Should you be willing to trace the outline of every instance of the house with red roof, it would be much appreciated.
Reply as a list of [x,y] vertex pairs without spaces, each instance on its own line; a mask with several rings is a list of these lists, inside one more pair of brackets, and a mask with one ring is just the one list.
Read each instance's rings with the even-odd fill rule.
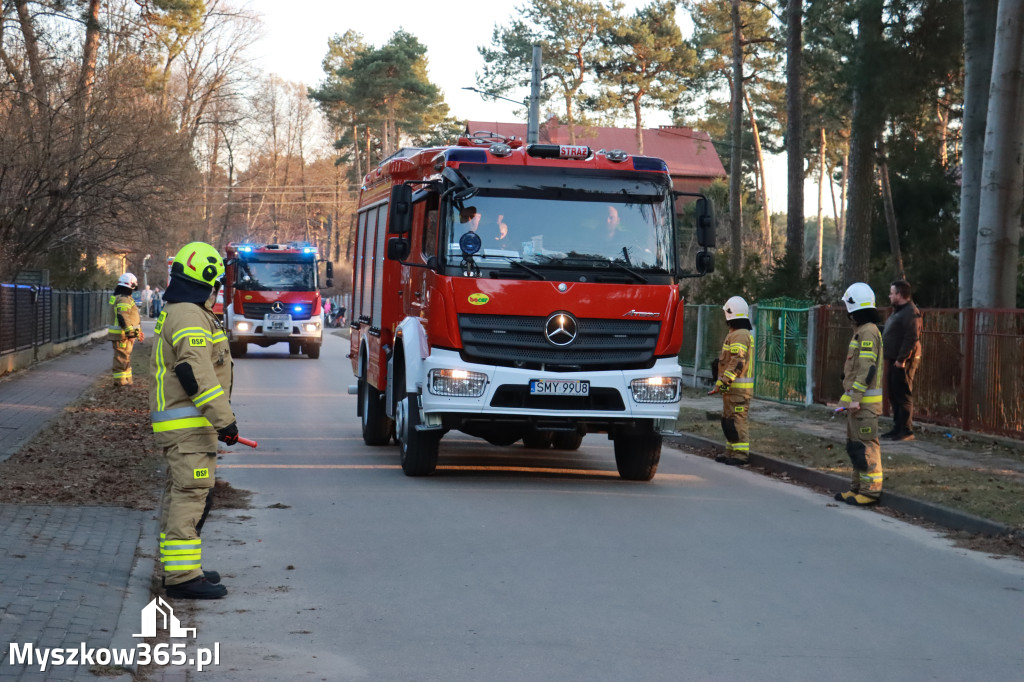
[[[666,162],[676,191],[696,192],[708,186],[713,180],[726,177],[725,169],[707,133],[680,126],[663,126],[642,131],[644,155],[658,157]],[[539,126],[539,142],[543,144],[570,144],[585,145],[595,150],[622,150],[630,154],[638,154],[634,128],[576,126],[575,141],[570,142],[569,126],[558,123],[554,116]],[[526,139],[527,125],[522,123],[467,121],[467,135],[484,131],[500,136]]]

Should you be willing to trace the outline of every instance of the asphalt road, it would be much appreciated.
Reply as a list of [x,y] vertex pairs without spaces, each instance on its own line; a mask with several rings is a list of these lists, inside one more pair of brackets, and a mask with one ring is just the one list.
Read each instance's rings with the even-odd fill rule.
[[668,448],[653,483],[630,483],[617,479],[610,440],[588,435],[579,453],[543,453],[516,446],[501,449],[453,431],[442,442],[441,467],[435,476],[415,480],[401,474],[396,447],[370,448],[361,441],[345,340],[331,336],[319,360],[288,356],[285,348],[255,349],[236,363],[234,401],[242,435],[261,442],[257,451],[237,447],[221,458],[218,475],[254,493],[253,509],[215,511],[204,533],[205,566],[222,572],[230,593],[223,601],[201,603],[185,625],[198,627],[197,646],[220,646],[220,664],[191,679],[226,680],[816,680],[1024,680],[1024,563],[954,548],[938,535],[870,511],[840,506],[826,496]]

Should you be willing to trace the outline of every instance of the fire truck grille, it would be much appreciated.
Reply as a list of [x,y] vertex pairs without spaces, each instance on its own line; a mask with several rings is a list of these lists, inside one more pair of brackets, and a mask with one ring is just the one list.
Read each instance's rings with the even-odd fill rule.
[[553,346],[544,336],[546,317],[529,317],[463,314],[459,316],[464,358],[471,362],[557,371],[568,371],[642,368],[651,366],[662,322],[655,320],[579,319],[576,341],[564,347]]
[[[311,318],[312,314],[312,304],[308,303],[294,303],[290,304],[284,304],[280,314],[290,314],[293,320],[306,320]],[[265,315],[275,313],[272,309],[273,303],[259,303],[249,302],[243,304],[243,313],[245,317],[252,319],[262,319]]]

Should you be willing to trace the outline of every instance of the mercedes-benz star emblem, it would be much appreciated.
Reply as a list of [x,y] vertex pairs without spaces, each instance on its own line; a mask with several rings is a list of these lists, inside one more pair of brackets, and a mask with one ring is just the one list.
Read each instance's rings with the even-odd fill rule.
[[277,301],[272,304],[271,309],[272,313],[278,314],[282,312],[284,308],[282,303],[279,301]]
[[560,312],[549,316],[545,324],[545,335],[549,343],[556,346],[563,347],[572,343],[576,340],[578,331],[577,321],[571,314]]

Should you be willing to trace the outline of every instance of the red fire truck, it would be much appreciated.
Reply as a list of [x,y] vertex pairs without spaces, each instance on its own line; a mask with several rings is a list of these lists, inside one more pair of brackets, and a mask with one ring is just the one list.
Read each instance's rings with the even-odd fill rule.
[[[359,204],[354,260],[351,351],[364,442],[379,446],[397,440],[403,472],[414,477],[435,471],[442,436],[452,428],[505,447],[521,439],[528,448],[578,449],[585,433],[605,433],[613,441],[616,466],[623,480],[651,480],[659,463],[663,432],[675,426],[682,373],[676,358],[684,335],[680,279],[713,271],[714,225],[711,204],[705,196],[675,192],[665,163],[660,159],[576,146],[532,144],[479,132],[451,147],[402,150],[365,177]],[[677,212],[688,217],[677,227]]]
[[[287,343],[291,354],[305,353],[312,360],[320,357],[324,319],[319,289],[331,286],[332,269],[331,262],[320,260],[317,247],[305,242],[292,242],[285,244],[265,244],[231,243],[226,248],[225,271],[225,325],[232,355],[237,358],[244,356],[250,343],[265,347],[278,343]],[[326,276],[321,278],[318,266],[325,263]]]

